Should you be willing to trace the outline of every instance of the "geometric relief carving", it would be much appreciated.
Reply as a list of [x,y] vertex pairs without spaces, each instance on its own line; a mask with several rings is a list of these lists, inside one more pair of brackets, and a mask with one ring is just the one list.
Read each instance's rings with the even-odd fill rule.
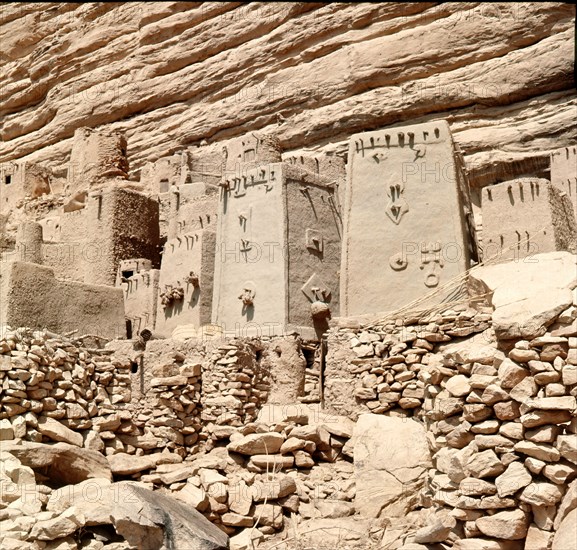
[[309,300],[311,302],[319,301],[327,303],[331,300],[331,291],[328,287],[315,272],[311,276],[301,288],[301,290]]
[[396,271],[400,271],[405,269],[408,264],[407,255],[400,252],[393,255],[389,258],[389,264],[392,269]]
[[323,252],[323,238],[321,232],[317,230],[313,229],[307,228],[305,234],[305,245],[307,249],[321,253]]
[[245,281],[242,287],[242,291],[238,297],[243,303],[243,309],[249,307],[253,305],[256,294],[256,284],[252,281]]
[[395,185],[390,185],[387,194],[390,198],[385,211],[389,217],[395,224],[399,224],[403,216],[409,209],[408,203],[406,201],[403,196],[404,190],[404,184],[393,184]]
[[273,189],[274,185],[276,182],[275,171],[269,167],[266,168],[254,169],[241,176],[232,177],[228,184],[228,188],[233,190],[233,197],[241,197],[246,195],[247,191],[251,188],[264,187],[265,191],[268,192]]
[[245,261],[248,261],[248,252],[252,251],[253,246],[249,240],[247,239],[241,238],[240,241],[240,252],[243,253]]
[[421,262],[420,269],[425,271],[425,278],[424,285],[430,288],[435,287],[439,284],[440,278],[440,268],[444,268],[444,264],[442,258],[442,248],[440,243],[421,243]]

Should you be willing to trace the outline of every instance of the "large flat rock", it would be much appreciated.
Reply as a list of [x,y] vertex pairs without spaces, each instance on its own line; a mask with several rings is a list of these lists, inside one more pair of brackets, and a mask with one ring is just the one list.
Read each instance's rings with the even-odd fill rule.
[[572,291],[577,285],[577,256],[566,252],[551,252],[528,257],[521,260],[494,265],[482,266],[471,270],[469,281],[471,294],[475,296],[485,296],[494,309],[492,322],[498,339],[531,338],[544,334],[545,328],[554,320],[557,315],[573,303]]
[[110,466],[105,456],[100,453],[65,443],[57,443],[53,445],[23,441],[19,443],[4,441],[2,445],[2,450],[11,453],[24,465],[32,468],[41,470],[43,474],[48,476],[52,482],[63,485],[76,484],[88,479],[100,478],[112,481],[112,475]]
[[424,426],[411,419],[391,417],[371,414],[364,414],[359,417],[354,430],[354,463],[356,487],[355,507],[358,513],[368,518],[387,517],[402,517],[414,508],[419,502],[419,494],[424,486],[427,469],[433,466],[426,438]]
[[111,515],[112,522],[117,530],[131,545],[143,550],[158,550],[158,548],[196,550],[228,550],[228,535],[214,525],[195,509],[169,496],[152,491],[132,482],[121,482],[113,485],[112,489],[125,497],[115,500]]
[[62,512],[73,507],[84,517],[86,525],[113,524],[116,530],[133,547],[143,550],[173,549],[200,550],[228,550],[228,536],[214,525],[193,507],[170,496],[157,491],[152,491],[135,482],[125,482],[111,483],[105,479],[91,479],[80,484],[64,487],[51,495],[47,510]]

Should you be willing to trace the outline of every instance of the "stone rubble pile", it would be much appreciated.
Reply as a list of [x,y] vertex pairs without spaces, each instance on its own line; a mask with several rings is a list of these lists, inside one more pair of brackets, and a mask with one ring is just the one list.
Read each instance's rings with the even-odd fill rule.
[[250,538],[258,541],[283,529],[291,513],[298,514],[304,518],[337,518],[353,515],[355,490],[353,478],[352,450],[345,447],[351,435],[354,423],[347,418],[326,415],[318,422],[310,422],[306,413],[286,414],[277,411],[278,420],[272,423],[259,420],[240,427],[214,428],[219,442],[211,451],[181,463],[160,465],[139,479],[195,507],[231,537],[231,549],[241,550],[248,548]]
[[[255,422],[235,429],[228,435],[220,433],[220,445],[205,454],[200,454],[183,461],[179,454],[163,452],[154,455],[132,456],[124,453],[112,454],[105,458],[100,453],[66,444],[57,456],[50,453],[55,446],[23,441],[5,442],[6,451],[2,455],[3,464],[17,464],[13,469],[7,466],[2,470],[2,508],[3,531],[0,537],[5,548],[15,548],[25,540],[31,543],[23,548],[52,548],[41,541],[57,541],[59,550],[80,548],[121,550],[133,546],[115,539],[115,532],[109,531],[99,539],[103,544],[94,543],[92,531],[84,526],[93,524],[93,516],[101,517],[105,491],[112,491],[111,480],[130,475],[143,487],[167,495],[198,511],[231,537],[230,550],[249,550],[250,541],[260,542],[284,529],[290,515],[298,513],[303,518],[339,518],[354,515],[355,484],[353,479],[352,448],[346,448],[355,424],[348,419],[329,415],[309,419],[306,413],[277,412],[275,423]],[[51,475],[50,480],[76,484],[54,489],[35,480],[35,472],[27,466],[22,466],[19,459],[29,460],[32,453],[43,451],[43,462],[30,463],[42,470],[55,462],[68,459],[76,453],[84,475],[73,477]],[[62,492],[75,495],[74,507],[68,509],[59,499]],[[87,534],[81,545],[79,536],[72,535],[82,528]],[[90,490],[97,492],[91,501]],[[28,502],[33,494],[33,506]],[[36,479],[42,476],[36,471]]]
[[[131,399],[131,381],[135,384],[139,374],[131,373],[131,362],[106,349],[86,349],[80,342],[39,331],[20,329],[8,332],[1,342],[0,377],[2,384],[0,432],[3,448],[12,452],[3,456],[9,463],[39,452],[47,456],[42,467],[50,460],[49,478],[64,483],[82,483],[86,478],[70,477],[54,466],[54,462],[86,461],[98,479],[134,480],[167,493],[199,511],[233,538],[233,548],[242,548],[247,537],[261,539],[283,529],[288,514],[299,511],[306,518],[350,516],[353,512],[352,449],[342,449],[352,434],[353,422],[345,418],[325,417],[322,424],[309,423],[309,409],[303,405],[284,407],[280,417],[256,421],[267,395],[266,368],[259,372],[256,345],[232,339],[205,358],[179,356],[156,366],[147,381],[148,393],[140,400]],[[66,548],[77,548],[70,535],[84,526],[82,517],[73,518],[64,531],[54,528],[38,539],[31,520],[60,522],[60,516],[45,508],[53,488],[34,482],[34,472],[29,471],[26,485],[37,487],[31,493],[43,495],[35,505],[2,514],[7,523],[7,545],[17,544],[10,539],[42,545],[41,540],[58,540]],[[129,547],[106,539],[106,548]],[[17,509],[11,496],[1,507]],[[21,478],[8,475],[5,482],[16,483]],[[28,519],[17,519],[26,511]],[[20,530],[22,521],[30,528]]]
[[225,550],[228,546],[227,537],[193,508],[179,501],[151,491],[142,484],[131,482],[113,482],[110,466],[100,453],[61,443],[54,445],[17,441],[4,444],[0,456],[0,545],[3,549],[46,550],[156,550],[160,548],[200,548],[208,550]]

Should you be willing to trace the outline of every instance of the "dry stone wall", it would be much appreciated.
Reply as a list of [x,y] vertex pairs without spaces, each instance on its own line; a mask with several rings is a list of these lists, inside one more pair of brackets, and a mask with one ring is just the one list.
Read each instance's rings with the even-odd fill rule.
[[234,339],[224,343],[216,348],[210,357],[210,365],[203,374],[202,420],[206,423],[206,434],[212,434],[216,425],[234,427],[238,427],[255,420],[261,404],[266,402],[268,390],[266,373],[261,371],[260,365],[256,359],[256,354],[261,352],[258,341],[253,344]]
[[[492,325],[492,314],[457,306],[435,314],[383,321],[365,328],[344,320],[329,332],[325,379],[325,406],[330,410],[362,420],[367,413],[418,420],[426,429],[432,460],[427,482],[419,492],[420,506],[436,509],[441,515],[407,536],[407,529],[420,519],[413,517],[393,520],[393,527],[384,536],[385,548],[398,548],[404,543],[430,544],[444,540],[454,542],[453,548],[465,549],[481,547],[484,539],[493,539],[495,548],[505,548],[505,541],[522,541],[525,549],[572,548],[573,540],[565,531],[574,496],[577,473],[577,306],[577,301],[549,320],[549,328],[530,340],[518,338],[496,339]],[[373,477],[372,507],[387,506],[387,493],[374,488],[377,478]],[[405,481],[406,494],[414,494],[414,487]],[[395,437],[403,438],[404,427],[398,427]],[[409,437],[406,448],[416,445]],[[450,540],[458,535],[464,540]]]
[[432,384],[437,384],[443,376],[450,376],[454,373],[444,368],[442,355],[437,350],[440,344],[486,331],[490,326],[491,313],[481,313],[466,306],[457,306],[438,313],[420,317],[391,319],[370,328],[362,329],[358,321],[340,320],[341,328],[333,328],[327,335],[327,349],[324,392],[324,402],[326,406],[342,414],[357,416],[362,412],[383,413],[392,409],[400,410],[407,416],[422,418],[424,414],[425,390]]

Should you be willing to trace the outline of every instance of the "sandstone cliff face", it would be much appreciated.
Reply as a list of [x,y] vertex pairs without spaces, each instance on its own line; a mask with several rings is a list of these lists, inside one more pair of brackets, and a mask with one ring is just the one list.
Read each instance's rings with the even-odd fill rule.
[[577,133],[574,123],[577,99],[574,87],[574,7],[563,3],[442,3],[259,3],[129,2],[73,4],[51,3],[3,4],[0,14],[0,113],[1,127],[0,162],[27,159],[45,162],[63,176],[75,128],[105,126],[126,132],[133,174],[145,163],[185,147],[224,140],[255,129],[276,130],[285,151],[322,148],[346,152],[345,139],[352,133],[392,125],[446,118],[464,155],[473,185],[480,186],[518,175],[546,172],[549,151],[574,143]]

